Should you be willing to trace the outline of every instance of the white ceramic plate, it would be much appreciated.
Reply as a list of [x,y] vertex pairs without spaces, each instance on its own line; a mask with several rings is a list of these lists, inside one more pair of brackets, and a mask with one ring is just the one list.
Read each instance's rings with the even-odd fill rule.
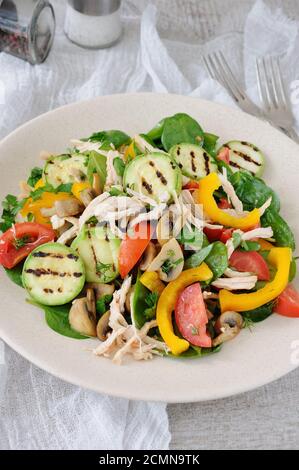
[[[109,359],[95,357],[88,350],[94,346],[94,340],[77,341],[61,336],[47,327],[42,311],[25,302],[26,293],[1,273],[0,335],[8,344],[26,358],[47,371],[69,382],[104,393],[134,399],[174,402],[185,402],[215,399],[247,391],[272,381],[289,372],[296,367],[294,348],[299,337],[299,319],[289,319],[276,315],[255,326],[251,333],[247,328],[233,341],[224,345],[220,353],[201,359],[181,359],[159,358],[146,362],[130,362],[122,366],[116,366]],[[31,168],[39,164],[39,152],[43,149],[58,153],[65,150],[71,138],[79,138],[101,129],[121,129],[132,135],[148,130],[163,117],[178,112],[186,112],[198,120],[206,131],[218,134],[223,142],[233,139],[248,140],[258,145],[267,155],[265,179],[280,195],[282,202],[282,213],[290,223],[299,241],[298,194],[299,168],[299,148],[290,140],[267,124],[241,112],[213,103],[183,96],[151,94],[103,96],[90,101],[67,106],[46,114],[22,126],[0,143],[0,192],[1,199],[8,193],[18,193],[18,181],[25,178]]]

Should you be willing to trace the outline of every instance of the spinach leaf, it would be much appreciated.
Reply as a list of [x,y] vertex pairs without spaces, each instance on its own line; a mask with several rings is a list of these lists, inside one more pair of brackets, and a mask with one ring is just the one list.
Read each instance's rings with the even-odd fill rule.
[[205,234],[201,231],[196,228],[197,227],[191,226],[192,230],[191,230],[185,226],[184,226],[177,238],[178,242],[183,245],[185,250],[191,250],[195,251],[205,247],[205,246],[209,245],[209,242]]
[[91,151],[89,154],[89,157],[87,169],[87,174],[88,180],[89,180],[91,184],[93,179],[93,174],[96,173],[99,175],[100,179],[101,187],[103,188],[105,184],[107,175],[106,162],[106,157],[103,155],[95,151]]
[[157,125],[149,131],[146,135],[151,141],[161,140],[162,135],[166,118],[163,119],[157,123]]
[[210,244],[199,251],[193,254],[185,260],[184,269],[188,269],[197,267],[201,265],[204,260],[205,262],[205,260],[212,250],[213,246],[214,245]]
[[82,335],[71,328],[68,317],[71,306],[71,303],[65,305],[57,306],[49,306],[40,304],[35,302],[29,299],[28,302],[44,310],[45,314],[45,318],[48,325],[51,329],[60,334],[64,336],[76,339],[86,339],[87,337]]
[[35,184],[42,178],[43,171],[42,168],[36,167],[35,166],[32,170],[30,175],[28,179],[27,180],[28,185],[33,188],[34,188]]
[[50,184],[49,185],[48,183],[43,186],[37,189],[30,192],[30,197],[31,197],[33,201],[35,201],[41,198],[44,192],[56,193],[62,192],[71,193],[72,189],[72,183],[64,183],[55,188]]
[[156,292],[149,292],[145,298],[145,303],[146,303],[148,307],[145,309],[144,314],[146,318],[147,321],[149,321],[156,317],[156,310],[159,294]]
[[220,351],[222,345],[220,345],[216,347],[208,348],[204,348],[193,345],[190,344],[190,346],[188,350],[180,354],[180,356],[173,356],[171,353],[167,355],[170,357],[173,357],[177,359],[184,358],[197,358],[206,356]]
[[244,319],[248,319],[255,323],[258,322],[262,321],[269,317],[272,313],[275,306],[275,301],[272,301],[262,306],[252,310],[241,312],[241,316],[242,315]]
[[3,233],[4,232],[10,228],[15,222],[15,218],[19,211],[20,211],[24,204],[25,200],[19,201],[16,196],[9,194],[8,194],[4,200],[3,199],[2,204],[3,210],[0,223],[0,229]]
[[116,149],[123,145],[124,145],[128,144],[131,140],[130,136],[129,136],[125,133],[119,130],[109,130],[107,131],[102,131],[94,133],[88,138],[82,140],[87,140],[93,142],[99,142],[103,145],[108,144],[110,147],[111,143]]
[[295,258],[293,258],[291,262],[289,274],[289,283],[291,283],[296,276],[297,272],[297,265],[296,263],[297,259]]
[[243,241],[242,240],[241,245],[242,250],[247,251],[259,251],[261,247],[259,243],[258,242],[250,241]]
[[124,173],[125,169],[125,164],[123,160],[119,157],[115,157],[113,161],[113,165],[117,175],[122,177]]
[[16,284],[21,287],[23,287],[22,279],[22,275],[23,263],[21,263],[14,267],[15,268],[9,269],[5,268],[5,271],[10,280]]
[[290,247],[293,251],[295,248],[295,241],[294,236],[288,224],[280,215],[275,209],[270,207],[264,214],[261,218],[261,222],[263,227],[271,226],[273,231],[273,236],[276,241],[277,246]]
[[228,266],[228,255],[226,246],[222,242],[218,241],[212,244],[212,249],[206,258],[205,262],[213,272],[213,279],[216,279],[222,276],[222,275]]
[[238,197],[243,203],[245,210],[253,210],[254,208],[262,206],[271,196],[272,200],[270,208],[280,211],[280,204],[279,199],[275,192],[269,187],[264,183],[264,181],[250,174],[245,171],[239,171],[232,174],[229,178],[235,190]]
[[97,313],[101,316],[108,310],[111,302],[113,298],[113,295],[109,294],[107,294],[102,296],[97,300],[96,305],[96,309]]
[[204,137],[204,133],[200,125],[192,118],[188,115],[183,113],[178,113],[171,117],[165,118],[161,139],[163,146],[166,151],[169,151],[172,146],[181,143],[190,143],[199,145],[203,145]]
[[132,318],[134,323],[138,329],[142,328],[142,327],[147,321],[144,313],[148,306],[146,299],[150,292],[140,281],[140,277],[141,273],[138,273],[136,283],[134,288],[133,303],[132,301],[133,312],[131,312]]
[[216,158],[216,153],[217,155],[216,148],[217,142],[219,138],[218,136],[210,133],[204,133],[204,141],[203,146],[206,151],[214,158]]

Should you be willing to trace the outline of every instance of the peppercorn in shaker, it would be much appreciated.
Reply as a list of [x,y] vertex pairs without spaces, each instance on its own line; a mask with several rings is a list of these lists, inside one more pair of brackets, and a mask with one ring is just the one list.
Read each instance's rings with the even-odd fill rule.
[[42,63],[47,57],[53,42],[55,30],[55,14],[52,6],[47,0],[0,0],[0,51],[6,52],[34,64]]

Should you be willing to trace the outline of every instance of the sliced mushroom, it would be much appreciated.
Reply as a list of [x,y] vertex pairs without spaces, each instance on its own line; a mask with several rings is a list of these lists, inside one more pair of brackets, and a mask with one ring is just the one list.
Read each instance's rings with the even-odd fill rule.
[[94,198],[95,200],[96,195],[93,189],[90,189],[89,188],[82,190],[80,193],[80,198],[86,208],[90,203],[91,203]]
[[84,208],[78,199],[74,197],[71,197],[65,200],[59,200],[55,202],[55,208],[56,214],[60,217],[64,217],[76,215],[81,213],[84,209]]
[[184,261],[183,254],[180,246],[176,239],[172,237],[172,239],[162,246],[162,248],[160,252],[154,259],[150,264],[147,270],[150,272],[157,271],[161,280],[168,282],[172,281],[178,277],[181,273],[183,269]]
[[107,311],[102,315],[97,324],[96,330],[97,336],[101,341],[105,341],[107,338],[108,332],[112,330],[111,329],[109,326],[110,311]]
[[150,242],[142,258],[142,260],[140,266],[139,266],[142,271],[146,271],[155,257],[157,252],[156,245],[155,247],[154,243]]
[[74,180],[77,182],[81,182],[85,180],[85,175],[82,171],[77,168],[71,168],[70,171],[71,176],[73,176]]
[[41,208],[40,211],[42,216],[45,217],[51,217],[55,215],[56,215],[56,208],[53,206],[49,208]]
[[223,343],[232,339],[239,334],[242,328],[243,324],[243,320],[242,316],[238,313],[233,311],[227,311],[220,315],[215,324],[215,331],[220,334],[213,340],[213,346],[217,346]]
[[100,195],[102,192],[101,184],[100,179],[100,177],[98,173],[94,173],[93,176],[93,181],[92,188],[96,196]]
[[173,225],[171,214],[168,210],[160,219],[158,223],[156,228],[157,238],[160,245],[162,246],[168,242],[172,237],[172,233]]
[[76,299],[73,303],[69,313],[69,321],[71,328],[83,335],[90,336],[97,336],[96,325],[96,321],[93,313],[88,310],[87,301],[87,297]]
[[115,289],[115,288],[114,284],[93,283],[92,283],[87,283],[86,285],[87,289],[89,288],[93,289],[95,294],[96,300],[100,299],[102,296],[107,295],[112,295]]
[[87,306],[88,312],[90,312],[93,316],[95,320],[96,318],[96,307],[95,294],[93,289],[88,287],[86,295]]

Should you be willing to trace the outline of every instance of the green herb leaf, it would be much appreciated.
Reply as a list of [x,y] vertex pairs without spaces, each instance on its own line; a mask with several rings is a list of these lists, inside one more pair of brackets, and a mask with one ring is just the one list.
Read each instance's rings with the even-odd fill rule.
[[175,261],[170,258],[166,260],[165,260],[162,266],[161,265],[161,270],[167,275],[169,274],[171,270],[181,263],[185,262],[184,261],[184,259],[182,258],[175,260]]
[[87,175],[88,179],[92,185],[93,178],[93,174],[96,173],[99,175],[100,179],[101,188],[103,188],[105,184],[107,175],[106,162],[106,157],[103,155],[95,151],[91,151],[89,154],[89,159],[87,169]]
[[32,170],[27,182],[30,187],[34,188],[35,184],[42,178],[43,170],[43,169],[38,167],[34,167]]
[[113,295],[107,294],[105,295],[104,295],[99,299],[97,300],[96,305],[96,309],[97,313],[101,316],[108,310],[111,302],[113,298]]
[[212,250],[213,246],[214,245],[210,244],[199,251],[193,254],[189,257],[186,260],[184,266],[185,269],[196,268],[194,267],[199,267],[210,253]]
[[157,292],[150,292],[146,295],[145,299],[145,303],[149,307],[144,310],[144,314],[147,320],[152,320],[156,315],[156,310],[158,298],[159,296]]
[[213,243],[211,252],[208,255],[205,260],[205,262],[213,272],[213,279],[217,279],[222,276],[224,272],[228,266],[228,255],[226,246],[222,242],[218,241]]
[[119,157],[115,157],[113,161],[113,165],[118,176],[124,177],[123,176],[125,169],[125,164],[123,160]]
[[16,216],[23,206],[25,201],[26,200],[19,201],[16,196],[9,194],[8,194],[4,200],[2,202],[3,211],[0,223],[0,229],[3,233],[4,232],[10,228],[15,222],[15,220]]
[[259,251],[261,247],[261,246],[258,242],[250,241],[242,241],[241,244],[241,248],[245,251]]
[[24,236],[19,238],[15,238],[13,243],[15,247],[17,250],[20,249],[28,244],[32,239],[29,235],[24,235]]
[[235,249],[241,244],[242,240],[242,239],[241,235],[237,232],[233,232],[232,236],[233,246]]
[[103,283],[104,282],[108,281],[113,276],[110,274],[114,272],[114,265],[112,264],[106,264],[101,262],[97,262],[96,266],[96,270],[97,274],[101,275],[103,279]]

